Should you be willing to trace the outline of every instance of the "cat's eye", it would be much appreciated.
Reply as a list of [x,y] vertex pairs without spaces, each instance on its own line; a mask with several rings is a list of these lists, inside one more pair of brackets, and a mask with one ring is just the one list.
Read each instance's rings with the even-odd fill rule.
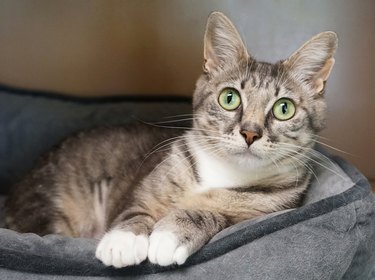
[[218,103],[219,101],[220,106],[226,110],[231,111],[236,109],[240,106],[241,102],[241,99],[239,94],[238,91],[232,88],[226,88],[222,90],[219,96]]
[[273,106],[273,114],[276,119],[283,121],[291,119],[294,115],[296,110],[295,106],[292,100],[286,98],[282,98],[278,100],[277,100]]

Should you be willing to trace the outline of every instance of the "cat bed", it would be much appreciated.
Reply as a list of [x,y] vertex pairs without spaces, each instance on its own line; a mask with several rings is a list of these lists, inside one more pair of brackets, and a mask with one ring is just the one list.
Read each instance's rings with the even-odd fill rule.
[[[226,229],[216,235],[206,246],[189,258],[183,266],[158,267],[146,261],[138,266],[120,269],[105,266],[94,257],[97,240],[48,235],[43,237],[30,233],[22,234],[3,228],[0,229],[0,279],[179,279],[372,279],[371,272],[375,265],[375,201],[369,183],[363,175],[344,160],[321,150],[331,160],[314,167],[315,175],[307,193],[302,207],[270,214],[264,217],[243,222]],[[190,113],[190,100],[178,98],[77,98],[29,91],[0,86],[0,206],[13,183],[28,171],[39,155],[71,133],[98,125],[120,125],[135,119],[149,121]],[[0,223],[4,227],[4,212],[0,209]]]

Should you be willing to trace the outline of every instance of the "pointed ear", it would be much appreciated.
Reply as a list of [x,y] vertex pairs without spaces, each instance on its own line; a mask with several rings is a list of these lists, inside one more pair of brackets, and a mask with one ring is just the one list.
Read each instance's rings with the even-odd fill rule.
[[203,68],[206,73],[217,71],[223,68],[225,65],[238,63],[240,60],[249,58],[249,56],[239,34],[234,26],[226,16],[220,12],[212,12],[209,17],[207,22],[204,41],[204,59],[205,59]]
[[337,36],[334,32],[327,32],[319,33],[308,41],[285,61],[283,63],[294,78],[299,81],[305,84],[312,89],[314,93],[319,93],[323,92],[324,86],[329,76],[334,64],[334,60],[333,56],[337,48],[338,41]]

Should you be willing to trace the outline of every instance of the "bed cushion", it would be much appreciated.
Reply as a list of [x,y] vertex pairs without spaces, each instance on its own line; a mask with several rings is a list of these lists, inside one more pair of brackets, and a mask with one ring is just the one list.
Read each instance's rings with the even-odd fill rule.
[[39,156],[68,135],[80,130],[90,128],[95,126],[116,125],[124,124],[130,121],[138,120],[148,122],[162,119],[168,116],[174,116],[191,112],[190,98],[168,97],[136,97],[132,96],[121,97],[85,98],[74,97],[56,93],[49,93],[17,89],[6,86],[0,84],[0,159],[0,194],[6,193],[13,182],[25,174]]
[[[302,207],[274,213],[261,218],[246,221],[226,229],[216,235],[205,247],[189,258],[183,266],[159,267],[146,262],[138,266],[120,269],[108,268],[94,257],[97,240],[89,239],[71,238],[55,235],[41,237],[31,233],[21,234],[5,229],[0,229],[0,279],[51,279],[83,279],[144,279],[347,279],[371,279],[371,272],[375,263],[375,201],[368,182],[361,173],[345,161],[316,147],[332,161],[328,164],[317,164],[314,168],[316,175],[311,183]],[[68,135],[79,130],[99,125],[114,125],[121,124],[137,119],[148,121],[190,112],[189,100],[176,98],[110,98],[88,99],[67,97],[63,95],[34,92],[0,86],[0,168],[0,206],[13,182],[27,171],[39,155]],[[0,211],[0,220],[3,221],[2,211]]]

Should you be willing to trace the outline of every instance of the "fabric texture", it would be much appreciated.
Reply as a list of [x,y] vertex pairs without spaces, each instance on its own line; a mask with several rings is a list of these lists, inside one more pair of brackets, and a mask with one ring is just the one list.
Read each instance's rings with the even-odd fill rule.
[[[21,234],[2,228],[0,230],[0,279],[96,279],[280,279],[372,279],[371,272],[375,264],[375,201],[368,182],[364,176],[352,166],[340,158],[331,155],[322,150],[332,162],[328,167],[318,165],[314,168],[317,176],[313,179],[302,207],[271,214],[264,217],[243,222],[220,232],[205,247],[189,258],[184,266],[159,267],[146,262],[138,266],[121,269],[106,267],[94,257],[97,240],[74,238],[52,235],[41,237],[34,234]],[[188,113],[191,109],[188,100],[106,99],[91,100],[61,97],[47,97],[40,93],[22,91],[0,86],[0,158],[0,190],[3,195],[0,201],[1,206],[4,197],[14,181],[28,170],[37,157],[70,133],[86,128],[99,125],[123,124],[133,119],[154,120],[168,116]],[[4,219],[0,211],[0,223]]]

